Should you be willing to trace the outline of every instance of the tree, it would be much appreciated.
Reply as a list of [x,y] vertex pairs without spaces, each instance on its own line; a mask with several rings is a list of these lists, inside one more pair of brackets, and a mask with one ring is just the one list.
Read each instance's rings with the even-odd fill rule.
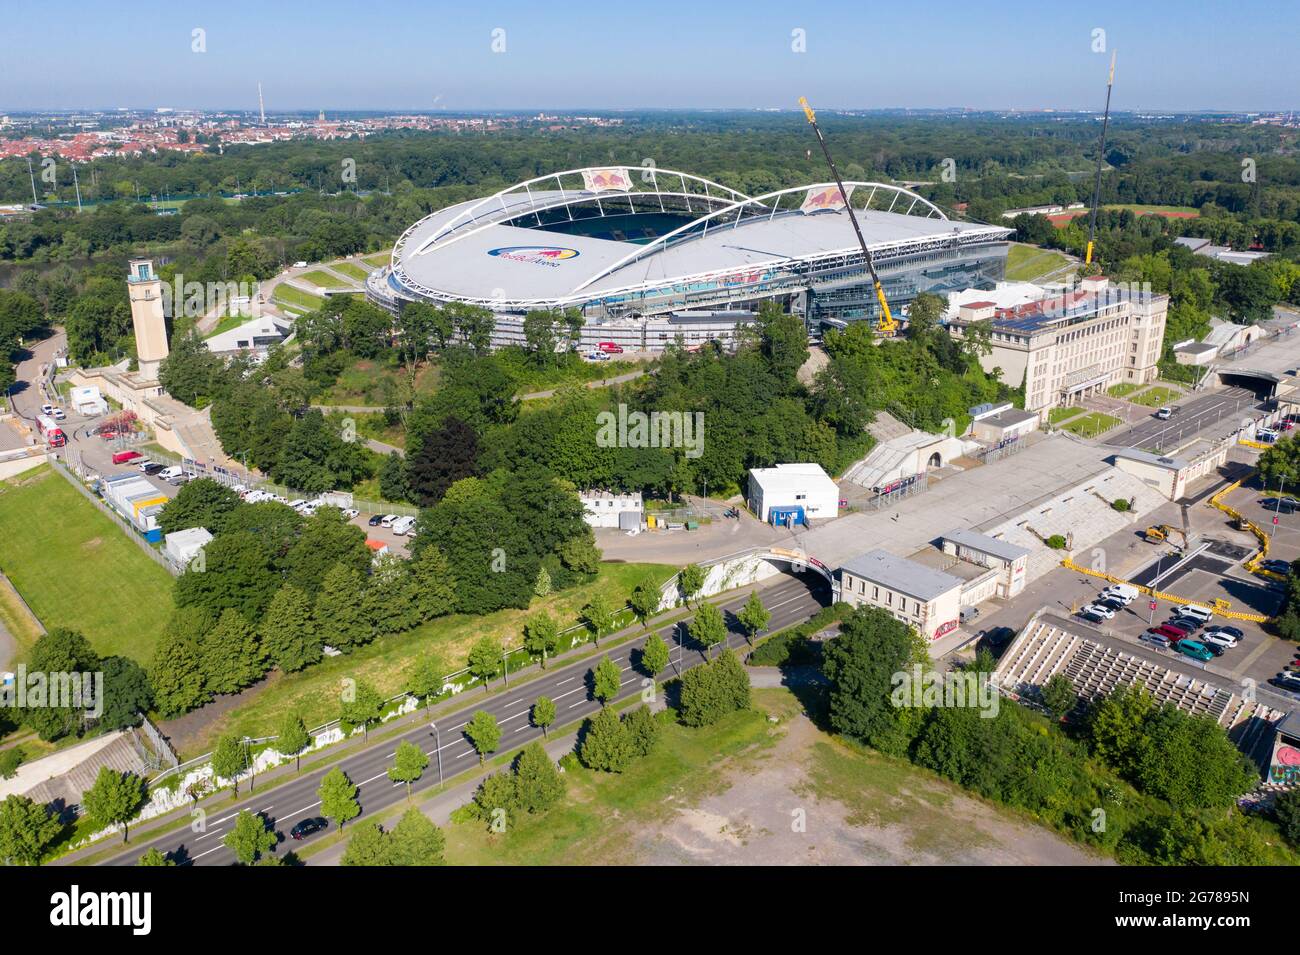
[[411,559],[409,565],[416,612],[420,619],[426,621],[446,614],[454,610],[456,597],[453,578],[447,560],[436,546],[421,547]]
[[1068,676],[1061,672],[1052,676],[1043,687],[1042,692],[1043,703],[1054,718],[1058,720],[1062,719],[1074,708],[1078,701],[1078,697]]
[[629,603],[634,613],[643,626],[648,618],[657,612],[662,600],[661,590],[653,578],[647,575],[640,580],[633,589],[629,599]]
[[217,695],[234,693],[255,682],[265,674],[264,655],[258,642],[256,632],[241,612],[229,607],[222,613],[217,625],[204,639],[200,648],[200,662],[204,676],[206,692]]
[[692,599],[702,590],[706,576],[706,571],[697,564],[691,563],[682,568],[678,577],[678,587],[685,601],[689,605]]
[[277,843],[276,834],[268,828],[264,818],[247,810],[241,810],[237,815],[233,826],[223,840],[224,844],[233,851],[239,864],[250,865],[256,863],[262,854],[271,850]]
[[285,715],[281,724],[279,733],[275,742],[275,747],[282,755],[294,757],[296,762],[296,770],[300,770],[301,753],[312,743],[312,737],[308,732],[302,717],[296,712],[290,712]]
[[45,852],[65,828],[63,823],[43,805],[39,805],[29,798],[21,795],[10,795],[0,802],[0,859],[9,864],[29,866],[38,865]]
[[561,800],[565,790],[564,780],[553,761],[549,758],[541,744],[534,742],[525,747],[515,762],[514,771],[516,791],[516,805],[522,810],[531,814],[545,812]]
[[391,836],[385,833],[378,822],[361,823],[350,838],[340,862],[344,866],[358,866],[371,867],[392,865],[393,846]]
[[156,848],[151,848],[142,854],[136,864],[139,867],[173,867],[177,864],[169,855],[165,854]]
[[147,788],[142,778],[130,772],[118,772],[107,766],[101,766],[95,781],[91,788],[83,794],[82,805],[87,817],[96,829],[103,829],[115,825],[123,825],[123,843],[129,841],[129,822],[139,811],[147,800]]
[[468,658],[468,667],[472,676],[483,682],[486,693],[489,681],[497,675],[498,669],[498,662],[501,658],[501,651],[499,645],[488,636],[483,636],[471,648]]
[[287,583],[272,598],[259,624],[261,646],[270,663],[287,673],[300,670],[319,661],[322,655],[321,647],[312,613],[311,601],[304,591]]
[[359,679],[345,696],[341,706],[340,717],[342,722],[352,727],[362,727],[364,736],[368,739],[368,730],[370,725],[379,721],[383,710],[384,700],[375,687],[367,681]]
[[607,707],[603,708],[585,723],[578,751],[579,757],[584,766],[594,770],[609,772],[623,772],[634,756],[633,744],[622,722],[615,711]]
[[927,647],[916,632],[881,608],[861,607],[854,610],[842,623],[839,637],[825,645],[823,671],[830,682],[829,713],[832,728],[890,755],[903,756],[920,730],[925,714],[922,707],[893,705],[894,673],[910,672],[915,665],[930,667]]
[[325,577],[317,596],[312,619],[321,643],[340,649],[347,649],[367,643],[374,634],[361,598],[365,585],[362,575],[354,568],[341,563],[331,568]]
[[238,776],[249,767],[249,755],[244,743],[234,736],[223,736],[218,741],[211,758],[211,767],[216,778],[228,780],[232,785],[232,796],[238,793]]
[[559,632],[557,623],[549,614],[543,611],[530,618],[524,628],[524,645],[530,654],[541,657],[541,665],[544,670],[548,656],[554,653],[558,646]]
[[495,716],[483,710],[475,712],[466,725],[464,731],[479,756],[480,765],[483,763],[485,756],[496,751],[499,745],[501,737],[501,730]]
[[158,710],[165,717],[173,717],[194,709],[209,698],[204,689],[203,673],[200,668],[198,644],[186,633],[171,632],[170,628],[161,637],[155,649],[150,669],[150,677]]
[[601,636],[610,631],[614,624],[614,611],[608,599],[602,593],[597,593],[583,609],[582,618],[585,625],[590,630],[597,645]]
[[445,838],[441,830],[416,808],[409,808],[401,817],[389,835],[392,865],[403,866],[435,866],[444,864]]
[[158,527],[166,534],[194,527],[204,527],[215,536],[223,530],[224,519],[242,502],[234,490],[210,478],[198,478],[182,485],[174,498],[168,501],[157,515]]
[[470,425],[456,416],[448,416],[439,427],[419,438],[415,447],[407,454],[407,484],[412,501],[422,507],[435,505],[455,482],[476,475],[479,450],[479,437]]
[[408,800],[411,798],[412,786],[423,774],[429,763],[429,758],[419,747],[408,741],[403,741],[396,748],[394,764],[387,772],[388,777],[395,782],[402,782],[406,784]]
[[717,659],[686,671],[681,678],[679,717],[685,725],[698,727],[715,723],[726,715],[749,706],[749,681],[743,667],[729,648],[723,651]]
[[660,726],[649,706],[643,705],[630,712],[622,719],[634,752],[638,756],[648,755],[654,748],[659,738]]
[[771,616],[770,612],[765,608],[757,592],[752,591],[737,617],[751,643],[755,635],[767,626]]
[[205,548],[202,568],[191,567],[175,581],[175,600],[178,607],[198,607],[218,617],[226,608],[240,611],[247,620],[257,620],[282,583],[280,576],[271,568],[269,555],[260,538],[250,530],[218,534]]
[[697,609],[689,628],[691,638],[706,649],[710,656],[712,647],[725,642],[727,638],[727,630],[722,612],[715,604],[702,603]]
[[[88,675],[100,671],[102,663],[99,656],[80,633],[63,628],[55,628],[39,638],[33,647],[28,665],[28,673]],[[76,699],[84,694],[73,693],[71,699],[61,701],[50,697],[43,706],[29,705],[21,710],[23,723],[38,733],[42,740],[50,741],[81,730],[87,711],[97,702],[93,699]],[[69,680],[70,689],[81,689],[82,683],[80,678]]]
[[115,730],[138,725],[144,712],[148,712],[153,705],[154,693],[147,674],[135,661],[126,657],[113,656],[103,658],[100,665],[103,676],[102,709],[99,718],[99,727],[104,730]]
[[371,569],[372,553],[366,545],[366,535],[362,529],[348,522],[340,510],[334,507],[322,507],[304,523],[300,534],[286,554],[283,562],[288,576],[288,581],[308,594],[319,594],[327,585],[325,581],[328,573],[339,564],[355,573],[358,579],[364,577]]
[[1211,717],[1189,714],[1168,703],[1151,711],[1143,727],[1143,738],[1131,780],[1139,790],[1157,797],[1180,809],[1226,808],[1259,783],[1259,773],[1229,739],[1225,730]]
[[1274,803],[1273,812],[1283,835],[1293,847],[1300,848],[1300,789],[1292,788],[1277,795]]
[[390,501],[405,501],[410,499],[411,491],[408,483],[405,459],[399,451],[392,451],[385,457],[378,476],[380,492],[384,499]]
[[531,717],[533,724],[543,729],[544,737],[548,735],[548,727],[553,724],[557,714],[557,709],[553,700],[545,696],[540,696],[533,704]]
[[654,680],[666,668],[669,662],[669,649],[666,643],[658,633],[652,633],[646,640],[643,646],[640,662],[643,670]]
[[442,692],[446,678],[447,668],[440,655],[431,651],[420,656],[408,668],[405,687],[407,693],[424,700],[426,711],[432,698]]
[[1154,700],[1145,689],[1135,684],[1119,686],[1109,694],[1094,701],[1090,707],[1085,722],[1085,733],[1095,756],[1127,778],[1131,778],[1137,767],[1143,736],[1143,727],[1154,706]]
[[593,696],[605,706],[617,696],[621,686],[621,672],[619,666],[607,655],[590,671],[592,675]]
[[356,799],[358,788],[342,770],[336,767],[328,772],[323,778],[317,794],[321,804],[322,815],[337,822],[341,830],[345,823],[360,814],[361,808]]

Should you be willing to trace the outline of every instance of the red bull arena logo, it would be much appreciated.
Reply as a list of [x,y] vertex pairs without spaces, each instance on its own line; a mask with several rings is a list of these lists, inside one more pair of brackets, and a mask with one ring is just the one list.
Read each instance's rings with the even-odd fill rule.
[[577,250],[569,248],[532,246],[518,246],[514,247],[505,247],[489,250],[488,255],[532,264],[557,267],[561,261],[574,258],[580,254]]

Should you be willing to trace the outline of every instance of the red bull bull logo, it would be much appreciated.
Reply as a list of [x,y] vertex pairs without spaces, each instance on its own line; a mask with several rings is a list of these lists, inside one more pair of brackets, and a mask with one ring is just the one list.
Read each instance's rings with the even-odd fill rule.
[[631,181],[625,169],[621,168],[602,168],[584,170],[582,174],[584,179],[584,185],[587,191],[597,192],[609,190],[626,191],[631,188]]
[[557,267],[561,261],[577,257],[580,253],[576,249],[557,247],[523,246],[497,248],[489,250],[488,255],[526,263],[553,267]]
[[838,187],[834,186],[808,190],[799,211],[806,213],[827,210],[837,210],[845,207],[845,203]]

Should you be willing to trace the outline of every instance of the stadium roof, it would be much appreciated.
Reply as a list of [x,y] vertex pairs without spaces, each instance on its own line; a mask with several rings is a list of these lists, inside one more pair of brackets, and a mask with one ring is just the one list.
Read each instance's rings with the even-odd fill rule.
[[[504,308],[562,307],[658,290],[670,285],[712,281],[735,286],[759,285],[797,274],[807,263],[860,254],[850,220],[832,183],[817,183],[752,197],[689,174],[666,170],[632,171],[621,168],[570,170],[521,183],[487,197],[440,210],[414,224],[395,244],[390,284],[397,293]],[[850,183],[855,209],[864,192],[868,197],[857,215],[873,257],[886,258],[937,247],[1003,240],[1010,232],[1005,228],[948,220],[941,210],[919,195],[888,183]],[[583,226],[601,220],[609,227]]]

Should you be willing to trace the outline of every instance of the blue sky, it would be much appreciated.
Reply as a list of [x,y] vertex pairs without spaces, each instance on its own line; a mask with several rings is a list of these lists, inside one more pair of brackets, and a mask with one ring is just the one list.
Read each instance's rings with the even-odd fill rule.
[[[1288,109],[1300,105],[1300,3],[1293,0],[1231,4],[1184,0],[1138,0],[1059,3],[1054,0],[949,0],[773,3],[706,0],[702,2],[478,3],[243,0],[109,3],[6,0],[0,43],[0,110],[90,107],[256,108],[256,82],[262,79],[269,109],[354,109],[791,108],[801,93],[821,107],[1092,108],[1101,105],[1108,54],[1093,52],[1093,30],[1104,29],[1107,48],[1119,51],[1115,109]],[[793,52],[795,30],[803,30],[806,52]],[[193,52],[195,30],[201,30],[206,52]]]

